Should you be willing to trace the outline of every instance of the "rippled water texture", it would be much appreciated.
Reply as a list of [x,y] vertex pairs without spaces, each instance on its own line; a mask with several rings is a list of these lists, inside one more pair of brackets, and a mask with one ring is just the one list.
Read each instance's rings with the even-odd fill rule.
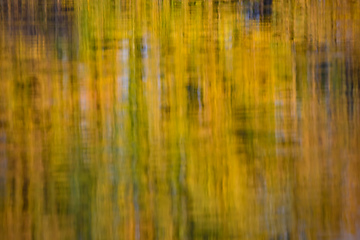
[[97,239],[101,240],[178,239],[360,239],[360,0],[87,0],[0,0],[0,235],[2,239]]

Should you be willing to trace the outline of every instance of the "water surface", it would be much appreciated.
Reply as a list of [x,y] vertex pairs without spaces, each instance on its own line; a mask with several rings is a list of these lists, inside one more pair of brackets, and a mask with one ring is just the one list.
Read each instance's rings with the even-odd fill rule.
[[360,0],[238,0],[102,0],[0,0],[0,235],[6,239],[224,239],[360,239],[360,19]]

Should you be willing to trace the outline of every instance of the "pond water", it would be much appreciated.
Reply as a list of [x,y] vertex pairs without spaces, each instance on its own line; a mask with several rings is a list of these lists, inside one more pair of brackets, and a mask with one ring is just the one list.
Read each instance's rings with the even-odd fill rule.
[[360,239],[360,0],[102,0],[0,0],[0,231],[2,239],[190,239]]

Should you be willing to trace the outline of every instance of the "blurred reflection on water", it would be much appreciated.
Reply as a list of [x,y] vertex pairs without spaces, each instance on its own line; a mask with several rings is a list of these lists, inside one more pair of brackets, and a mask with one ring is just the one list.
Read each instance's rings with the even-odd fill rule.
[[0,232],[4,239],[293,239],[360,239],[360,210],[360,84],[360,1],[270,0],[219,1],[177,0],[162,1],[144,0],[59,0],[0,0]]

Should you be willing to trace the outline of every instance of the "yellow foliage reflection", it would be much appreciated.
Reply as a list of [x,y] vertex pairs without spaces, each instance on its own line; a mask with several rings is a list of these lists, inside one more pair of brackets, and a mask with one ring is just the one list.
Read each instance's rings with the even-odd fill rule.
[[360,236],[359,223],[360,98],[359,92],[360,62],[360,1],[267,0],[221,1],[77,0],[13,0],[0,3],[0,200],[0,232],[4,239],[293,239],[355,239]]

